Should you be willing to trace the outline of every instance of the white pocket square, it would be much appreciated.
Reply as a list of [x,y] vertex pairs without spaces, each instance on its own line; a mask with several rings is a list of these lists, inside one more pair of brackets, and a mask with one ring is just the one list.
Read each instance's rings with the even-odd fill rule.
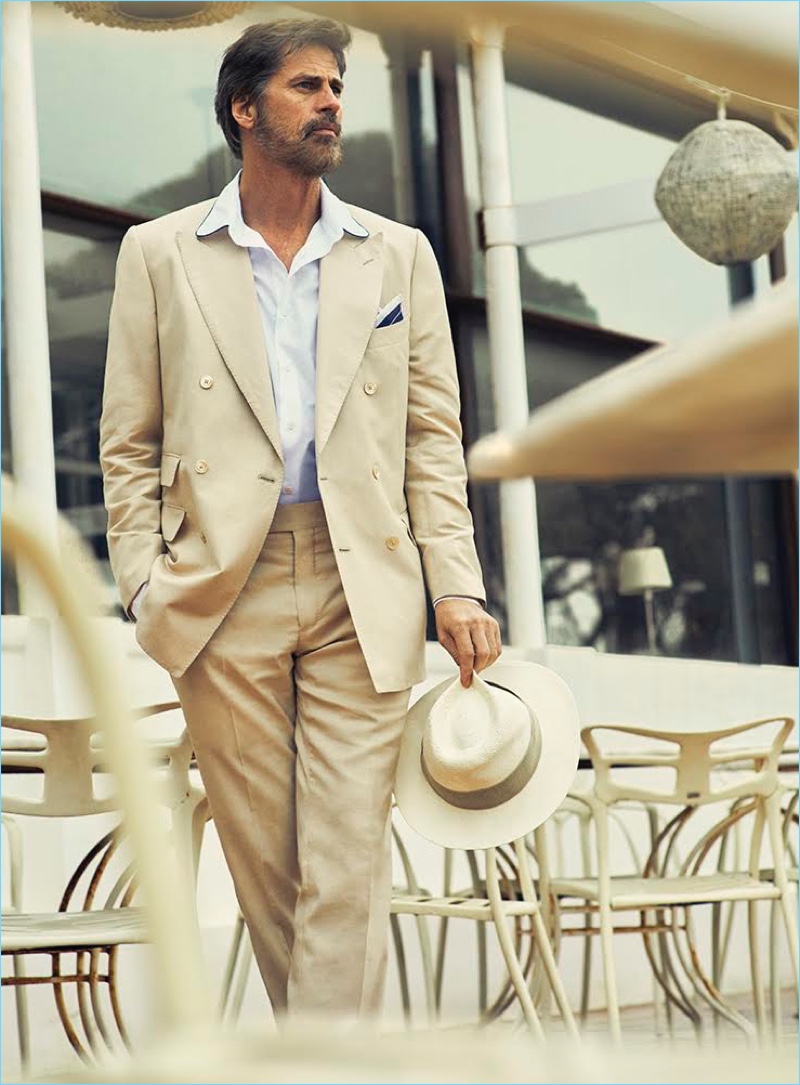
[[401,322],[405,319],[405,315],[403,307],[403,299],[402,295],[397,295],[377,312],[374,328],[380,328],[386,327]]

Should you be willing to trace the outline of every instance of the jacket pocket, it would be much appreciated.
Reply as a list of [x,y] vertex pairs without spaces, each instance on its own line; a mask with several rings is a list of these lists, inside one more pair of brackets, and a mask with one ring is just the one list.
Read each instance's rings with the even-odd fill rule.
[[162,503],[161,510],[161,533],[164,540],[168,543],[174,540],[184,520],[186,513],[184,509],[179,507]]
[[162,457],[160,469],[160,482],[163,487],[170,487],[174,482],[175,478],[180,461],[180,456],[174,454],[164,453]]

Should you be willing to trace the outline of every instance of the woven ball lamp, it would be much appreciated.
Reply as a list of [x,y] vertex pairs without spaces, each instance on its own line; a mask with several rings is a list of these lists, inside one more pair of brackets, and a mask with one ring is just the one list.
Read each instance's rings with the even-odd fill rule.
[[657,183],[655,201],[662,216],[677,237],[696,254],[715,264],[725,265],[754,260],[772,250],[781,239],[797,207],[798,195],[798,173],[792,156],[771,136],[748,122],[727,119],[723,114],[715,120],[702,124],[685,137],[669,159]]

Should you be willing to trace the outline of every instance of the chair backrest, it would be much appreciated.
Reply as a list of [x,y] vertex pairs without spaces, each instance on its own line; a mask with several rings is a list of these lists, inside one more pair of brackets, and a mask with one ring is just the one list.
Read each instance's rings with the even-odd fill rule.
[[731,728],[703,732],[682,732],[646,729],[624,725],[596,724],[582,729],[582,737],[595,771],[594,795],[603,803],[610,804],[625,800],[692,806],[718,802],[731,802],[746,796],[770,796],[779,786],[779,759],[787,738],[794,727],[794,721],[786,716],[748,722]]
[[[6,778],[1,795],[3,812],[14,814],[53,817],[72,817],[103,813],[117,809],[120,803],[110,789],[106,755],[98,723],[93,717],[50,719],[3,715],[2,769]],[[137,709],[134,715],[143,718],[176,708],[177,701]],[[18,789],[10,781],[12,772],[26,778]],[[28,781],[31,775],[37,778],[33,789]]]

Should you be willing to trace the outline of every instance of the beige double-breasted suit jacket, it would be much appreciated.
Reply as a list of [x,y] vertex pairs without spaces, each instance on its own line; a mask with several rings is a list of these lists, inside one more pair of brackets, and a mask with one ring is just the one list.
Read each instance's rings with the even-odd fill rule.
[[[283,482],[283,466],[275,404],[249,256],[223,229],[202,239],[195,234],[214,202],[210,200],[129,230],[121,246],[111,313],[101,439],[110,559],[123,604],[128,607],[143,582],[150,582],[136,625],[141,647],[175,677],[183,674],[217,629],[244,586],[269,531]],[[317,350],[315,439],[319,488],[346,598],[371,677],[379,693],[407,688],[424,677],[425,585],[433,598],[450,593],[485,598],[467,503],[455,364],[440,276],[430,245],[420,232],[357,208],[350,209],[369,237],[343,236],[321,262]],[[401,294],[406,319],[385,328],[375,328],[378,309]]]

